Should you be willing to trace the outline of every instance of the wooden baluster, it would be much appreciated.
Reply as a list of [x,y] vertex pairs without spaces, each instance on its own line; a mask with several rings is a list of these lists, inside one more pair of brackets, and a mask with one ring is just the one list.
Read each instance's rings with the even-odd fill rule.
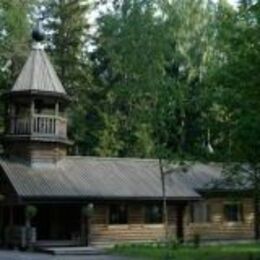
[[46,116],[46,120],[45,118],[46,122],[46,133],[49,134],[49,120]]
[[56,127],[55,131],[55,135],[56,135],[58,136],[60,132],[60,125],[59,127],[60,119],[58,118],[59,116],[59,112],[60,108],[59,108],[60,106],[58,100],[55,104],[55,129]]
[[33,133],[36,132],[36,125],[37,121],[36,123],[36,117],[34,115],[33,120]]
[[67,135],[67,120],[65,120],[64,123],[64,136],[66,139]]
[[21,129],[20,131],[21,127],[21,121],[18,117],[17,122],[17,133],[20,134],[20,133]]
[[15,132],[15,118],[12,117],[11,120],[11,134],[14,134]]
[[14,129],[15,135],[17,132],[17,128],[18,120],[17,122],[18,118],[16,116],[14,124]]
[[34,130],[34,122],[35,106],[35,101],[33,100],[31,101],[30,114],[30,122],[29,120],[30,128],[30,134],[33,134]]
[[50,131],[49,130],[49,125],[50,121],[49,118],[46,117],[45,119],[46,121],[46,132],[48,135]]
[[49,121],[50,126],[49,127],[49,132],[52,136],[53,135],[52,126],[53,122],[53,118],[50,118]]
[[57,118],[55,118],[55,135],[58,135],[58,127],[59,119]]
[[41,118],[42,122],[42,127],[43,125],[42,129],[42,132],[43,134],[46,133],[46,129],[45,118],[43,118],[45,117]]
[[32,126],[31,122],[31,118],[32,117],[26,119],[26,134],[30,134],[31,132],[31,124]]
[[53,118],[52,121],[52,134],[55,135],[55,118]]
[[22,134],[25,134],[26,132],[26,120],[24,117],[22,120]]
[[40,119],[41,118],[37,117],[37,133],[39,133],[40,127]]
[[49,121],[47,117],[45,119],[45,124],[46,134],[49,134]]
[[43,133],[46,134],[46,118],[43,117],[42,119],[43,125]]

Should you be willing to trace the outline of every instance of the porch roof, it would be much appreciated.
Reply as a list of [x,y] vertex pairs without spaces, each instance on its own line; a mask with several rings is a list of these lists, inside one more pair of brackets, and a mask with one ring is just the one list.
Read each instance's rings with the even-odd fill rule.
[[[67,199],[100,199],[104,200],[109,199],[142,199],[153,200],[162,199],[161,179],[158,160],[119,158],[72,157],[65,157],[54,167],[42,167],[42,165],[32,167],[20,162],[4,159],[0,159],[0,164],[4,174],[5,174],[19,197],[25,199]],[[188,185],[178,173],[171,173],[166,175],[166,194],[169,200],[195,200],[200,199],[200,196],[191,185]],[[201,169],[195,167],[194,171],[198,171]],[[198,182],[202,181],[199,178]]]

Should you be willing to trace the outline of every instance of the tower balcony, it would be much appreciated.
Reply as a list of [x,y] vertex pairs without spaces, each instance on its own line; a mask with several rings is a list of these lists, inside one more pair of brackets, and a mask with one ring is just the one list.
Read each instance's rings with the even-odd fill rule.
[[25,116],[23,117],[19,116],[15,116],[11,118],[10,123],[9,134],[14,135],[27,136],[29,135],[37,137],[46,137],[62,139],[67,139],[67,119],[59,116],[51,115],[34,114],[33,116]]

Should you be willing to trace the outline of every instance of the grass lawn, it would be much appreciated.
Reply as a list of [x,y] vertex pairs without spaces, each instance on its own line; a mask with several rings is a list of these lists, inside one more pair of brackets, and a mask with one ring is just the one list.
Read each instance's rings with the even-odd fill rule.
[[116,255],[132,256],[141,259],[162,259],[198,260],[202,260],[206,259],[213,260],[260,260],[260,244],[251,244],[222,245],[206,246],[200,246],[199,248],[195,248],[192,246],[175,246],[167,249],[159,245],[144,244],[138,245],[134,244],[115,246],[110,252]]

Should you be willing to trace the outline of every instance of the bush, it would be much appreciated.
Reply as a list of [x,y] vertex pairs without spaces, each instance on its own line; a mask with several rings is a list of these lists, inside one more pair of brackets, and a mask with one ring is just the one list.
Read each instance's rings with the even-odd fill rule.
[[178,249],[180,245],[180,241],[179,243],[178,239],[175,238],[171,240],[171,248],[176,250],[177,249]]
[[199,248],[201,243],[201,238],[200,234],[196,233],[193,235],[193,242],[194,248]]
[[29,205],[28,205],[25,210],[25,214],[26,218],[30,220],[31,219],[36,216],[37,212],[37,208],[35,206]]

